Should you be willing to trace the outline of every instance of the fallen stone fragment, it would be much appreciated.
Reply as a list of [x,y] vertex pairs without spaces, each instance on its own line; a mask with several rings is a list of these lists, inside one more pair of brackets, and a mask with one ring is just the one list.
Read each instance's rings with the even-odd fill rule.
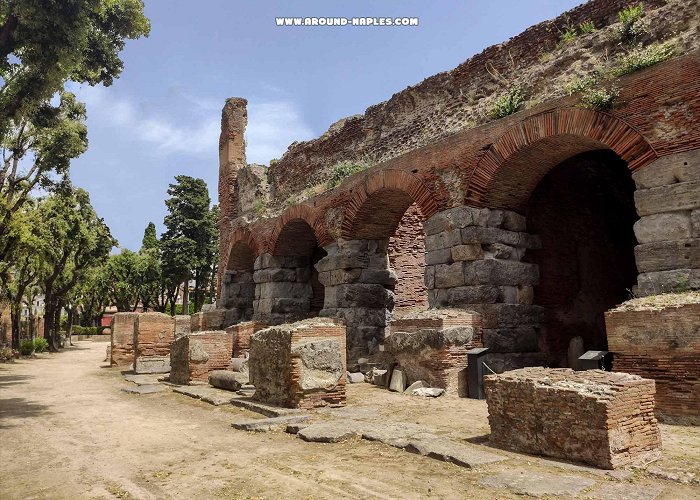
[[308,425],[306,424],[301,423],[303,424],[288,424],[285,429],[285,432],[291,434],[295,435],[302,429]]
[[[241,374],[236,372],[224,370],[216,370],[209,372],[208,377],[209,384],[218,388],[230,391],[238,391],[242,386],[240,379]],[[247,375],[245,377],[247,380]]]
[[313,424],[298,430],[297,436],[306,441],[311,442],[334,443],[342,441],[359,436],[358,425],[345,421],[340,420],[333,422]]
[[393,370],[391,377],[391,381],[389,387],[389,391],[399,392],[403,392],[406,388],[406,379],[404,373],[401,369],[397,368]]
[[167,391],[169,388],[165,386],[158,384],[149,384],[147,385],[138,385],[134,387],[123,387],[121,390],[126,393],[143,395],[141,394],[150,394]]
[[388,370],[385,370],[373,368],[371,375],[371,383],[380,387],[386,387],[388,380]]
[[417,389],[426,387],[426,386],[423,381],[419,380],[411,384],[404,392],[405,395],[412,395],[413,391]]
[[285,408],[264,403],[241,397],[232,399],[231,403],[235,406],[243,408],[272,418],[277,417],[293,415],[298,415],[302,411],[295,409]]
[[230,404],[233,396],[229,394],[220,394],[212,393],[201,397],[202,401],[213,405],[218,406],[226,404]]
[[553,496],[574,496],[583,490],[595,484],[594,480],[576,476],[541,473],[536,473],[532,471],[519,471],[513,470],[486,477],[479,481],[481,486],[507,489],[519,495],[527,495],[537,497],[548,495]]
[[200,399],[204,396],[208,394],[208,387],[199,385],[201,386],[181,386],[173,388],[174,392],[188,396],[196,399]]
[[477,466],[506,460],[505,457],[488,452],[482,451],[473,447],[461,444],[445,438],[436,437],[438,438],[427,439],[411,440],[405,448],[408,451],[451,463],[468,468],[472,468]]
[[354,373],[347,372],[347,381],[350,383],[360,383],[365,382],[365,377],[362,373],[358,372]]
[[258,419],[254,420],[233,423],[232,427],[236,429],[241,430],[260,432],[264,432],[279,429],[289,424],[295,424],[304,422],[309,419],[310,415],[288,415],[279,417]]
[[425,388],[420,388],[413,390],[411,394],[414,396],[433,397],[438,397],[444,394],[445,390],[440,388],[427,388],[423,387]]

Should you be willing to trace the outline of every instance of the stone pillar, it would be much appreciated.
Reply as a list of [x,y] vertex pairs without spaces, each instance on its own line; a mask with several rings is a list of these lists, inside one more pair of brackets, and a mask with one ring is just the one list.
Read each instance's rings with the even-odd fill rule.
[[426,268],[425,281],[431,308],[453,307],[472,310],[482,314],[483,344],[492,350],[488,360],[497,371],[543,362],[543,356],[539,352],[539,336],[544,311],[542,307],[533,305],[533,288],[539,281],[538,265],[521,261],[527,249],[538,249],[541,245],[539,238],[525,232],[526,224],[525,218],[515,212],[491,209],[477,209],[463,206],[437,213],[424,223],[426,238]]
[[238,322],[251,320],[253,315],[253,302],[255,298],[255,284],[252,272],[236,270],[228,270],[224,273],[220,297],[221,303],[216,306],[227,310],[227,326]]
[[662,157],[632,175],[636,185],[635,204],[640,220],[635,223],[634,230],[639,244],[634,250],[639,274],[637,292],[640,297],[659,293],[700,289],[700,149]]
[[220,290],[224,270],[226,270],[228,258],[227,249],[232,223],[238,216],[238,193],[237,178],[239,170],[246,166],[245,145],[244,135],[247,124],[247,100],[242,98],[228,98],[222,111],[221,130],[219,142],[219,169],[218,192],[220,214],[219,223],[219,266],[218,285]]
[[260,255],[255,261],[255,271],[253,277],[255,284],[255,294],[253,319],[272,325],[294,322],[308,317],[310,312],[310,303],[313,291],[309,282],[311,275],[310,261],[308,257],[290,256],[276,256],[266,253]]
[[343,318],[347,326],[347,349],[348,365],[354,365],[360,357],[376,352],[384,337],[384,330],[387,325],[394,302],[393,288],[396,282],[395,274],[389,267],[389,260],[387,254],[387,242],[378,240],[339,240],[323,248],[328,254],[315,265],[319,275],[319,281],[325,286],[325,303],[320,315]]

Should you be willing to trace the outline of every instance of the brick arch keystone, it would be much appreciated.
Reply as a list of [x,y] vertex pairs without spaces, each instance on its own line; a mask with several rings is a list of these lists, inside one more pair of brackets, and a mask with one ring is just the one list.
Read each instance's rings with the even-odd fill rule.
[[355,221],[363,206],[375,193],[381,190],[391,190],[403,192],[408,195],[419,208],[425,220],[439,211],[435,196],[429,188],[416,176],[401,170],[387,169],[371,174],[354,191],[353,195],[346,207],[341,229],[341,234],[344,239],[353,239],[353,234]]
[[[527,118],[509,129],[483,154],[469,178],[465,203],[474,206],[485,207],[498,206],[498,195],[494,193],[505,180],[510,184],[518,184],[518,177],[517,155],[526,153],[528,149],[543,141],[551,141],[553,156],[571,151],[570,156],[594,149],[610,149],[627,162],[629,170],[633,172],[653,162],[657,157],[656,152],[643,136],[630,125],[618,118],[607,113],[583,108],[559,108]],[[541,153],[542,163],[547,163],[548,147]],[[546,167],[547,171],[566,158],[558,158],[556,162]]]
[[291,222],[295,220],[302,220],[310,226],[319,245],[322,247],[332,242],[332,238],[325,227],[323,217],[315,210],[309,206],[304,204],[290,206],[279,216],[272,233],[269,239],[265,250],[273,253],[283,229]]

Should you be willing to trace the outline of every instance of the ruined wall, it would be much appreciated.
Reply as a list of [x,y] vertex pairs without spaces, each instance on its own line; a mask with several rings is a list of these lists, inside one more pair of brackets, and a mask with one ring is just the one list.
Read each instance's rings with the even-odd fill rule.
[[313,294],[313,289],[310,281],[312,272],[309,258],[296,256],[275,256],[265,253],[256,258],[254,278],[255,283],[254,320],[266,322],[272,324],[289,323],[307,318],[311,310],[311,301]]
[[134,333],[135,323],[138,313],[123,313],[115,313],[110,323],[111,337],[111,348],[110,361],[112,365],[127,367],[132,367],[134,360]]
[[232,334],[232,357],[236,358],[240,358],[248,355],[250,348],[250,337],[256,332],[269,326],[269,324],[253,321],[244,322],[238,323],[227,328],[226,332]]
[[425,237],[422,225],[423,217],[416,205],[412,204],[402,217],[394,234],[390,237],[388,245],[388,253],[390,265],[396,276],[394,314],[399,316],[412,310],[426,309],[428,302],[427,291],[424,284],[425,262]]
[[216,370],[227,370],[231,368],[231,355],[233,348],[233,334],[225,331],[203,331],[194,333],[189,336],[189,360],[188,367],[190,380],[194,380],[207,381],[209,372]]
[[134,323],[134,372],[139,373],[166,373],[170,371],[170,347],[175,338],[175,319],[168,315],[156,312],[139,313]]
[[634,195],[637,212],[642,218],[633,226],[639,245],[634,249],[639,274],[637,294],[641,296],[700,288],[700,149],[693,150],[663,157],[633,175],[637,190]]
[[499,375],[485,376],[485,383],[491,431],[490,440],[493,444],[518,451],[584,462],[605,469],[613,469],[660,456],[661,438],[654,412],[654,381],[623,373],[615,373],[593,370],[578,372],[566,369],[526,368]]
[[621,305],[619,309],[607,312],[605,316],[609,348],[613,353],[613,369],[656,380],[656,411],[659,416],[668,420],[700,425],[700,303],[673,305],[673,299],[667,299],[668,306],[663,306],[664,300],[655,305],[635,306],[639,299]]

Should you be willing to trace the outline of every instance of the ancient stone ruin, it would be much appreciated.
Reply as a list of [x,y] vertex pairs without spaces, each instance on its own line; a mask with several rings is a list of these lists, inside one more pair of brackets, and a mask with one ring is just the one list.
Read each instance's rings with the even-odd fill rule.
[[252,335],[250,342],[250,356],[249,367],[250,381],[255,387],[254,399],[264,402],[294,408],[310,408],[326,406],[340,406],[345,404],[346,365],[345,346],[346,329],[342,322],[328,318],[317,318],[263,329]]
[[566,369],[525,368],[487,377],[485,382],[491,430],[490,440],[495,445],[523,452],[585,462],[607,470],[657,457],[661,447],[660,434],[654,412],[654,381],[632,375],[594,370],[578,372]]
[[175,318],[162,313],[149,312],[137,314],[134,324],[133,340],[134,356],[133,371],[138,374],[153,373],[170,373],[170,347],[175,338]]
[[[277,342],[272,330],[290,336],[295,328],[282,325],[319,316],[344,320],[347,363],[350,372],[390,362],[382,369],[404,368],[408,377],[429,378],[431,384],[461,393],[458,371],[465,369],[464,350],[477,344],[489,349],[484,362],[496,373],[529,366],[572,367],[583,352],[612,350],[618,367],[660,380],[668,375],[633,368],[638,346],[612,339],[603,315],[630,297],[700,289],[700,75],[697,5],[692,2],[645,1],[643,47],[674,47],[665,60],[644,68],[629,65],[633,50],[621,41],[618,14],[628,1],[593,0],[477,55],[451,71],[435,75],[354,116],[335,123],[319,139],[291,144],[284,155],[267,166],[247,164],[244,136],[247,120],[246,99],[230,98],[223,107],[219,151],[220,254],[217,311],[204,313],[195,323],[218,330],[252,321],[281,328],[256,333],[249,349],[267,355],[261,341]],[[660,385],[660,405],[672,409],[697,400],[697,370],[671,344],[660,342],[652,358],[684,382]],[[426,310],[469,310],[463,326],[479,327],[479,337],[452,336],[446,324],[407,335],[407,322]],[[289,402],[288,380],[277,387],[262,371],[256,371],[261,397]],[[495,105],[516,89],[525,97],[511,113],[494,114]],[[588,21],[597,29],[562,44],[560,32]],[[234,350],[244,351],[249,332],[234,338]],[[590,103],[590,94],[609,92],[608,103]]]
[[110,325],[111,334],[110,353],[110,364],[114,366],[125,367],[132,367],[134,360],[134,341],[135,323],[138,313],[133,313],[122,312],[115,314],[112,318]]

